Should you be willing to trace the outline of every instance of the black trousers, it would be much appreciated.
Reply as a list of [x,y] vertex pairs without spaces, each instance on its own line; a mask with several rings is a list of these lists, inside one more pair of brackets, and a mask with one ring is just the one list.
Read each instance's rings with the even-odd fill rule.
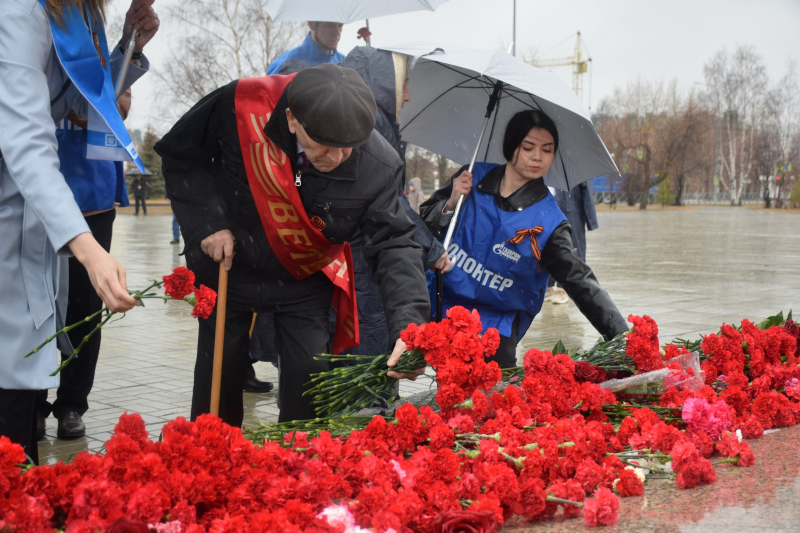
[[[320,272],[301,282],[288,279],[278,282],[239,263],[235,259],[229,274],[219,415],[227,424],[241,426],[243,418],[243,383],[251,364],[249,331],[253,313],[271,312],[274,318],[275,330],[275,345],[280,356],[279,401],[281,406],[279,422],[312,418],[316,416],[309,396],[303,396],[310,374],[329,370],[328,363],[314,360],[317,354],[331,352],[328,330],[328,314],[334,287]],[[216,309],[208,319],[198,319],[199,329],[191,413],[192,420],[210,411],[210,395],[216,322]],[[217,290],[219,265],[195,247],[187,253],[187,264],[196,274],[198,282]]]
[[500,336],[500,344],[494,356],[485,359],[488,362],[493,361],[497,362],[500,368],[509,368],[518,366],[516,360],[517,337],[519,320],[519,314],[512,323],[512,328],[510,337]]
[[141,206],[144,214],[145,216],[147,214],[147,210],[145,197],[135,196],[135,215],[138,215],[139,211],[140,202],[141,202]]
[[[92,389],[101,343],[101,330],[94,334],[81,349],[78,355],[62,370],[56,401],[51,405],[47,400],[47,390],[37,392],[37,411],[47,417],[51,412],[58,418],[68,411],[74,411],[82,415],[88,410],[88,397]],[[69,288],[66,324],[71,325],[100,310],[103,304],[92,285],[85,267],[72,256],[69,260]],[[110,251],[113,225],[116,214],[115,209],[86,217],[85,219],[94,237],[106,251]],[[92,321],[73,329],[68,334],[73,347],[77,347],[83,339],[101,320],[98,316]],[[62,361],[69,357],[62,353]]]
[[18,390],[0,389],[0,436],[5,436],[15,443],[22,445],[27,456],[31,459],[32,463],[38,465],[39,459],[35,420],[36,396],[39,391],[33,390]]

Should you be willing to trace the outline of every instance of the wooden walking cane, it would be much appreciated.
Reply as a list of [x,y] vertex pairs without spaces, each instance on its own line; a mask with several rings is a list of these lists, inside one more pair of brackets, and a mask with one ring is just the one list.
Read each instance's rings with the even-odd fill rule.
[[224,267],[224,257],[220,264],[216,316],[216,326],[211,392],[210,413],[219,417],[219,410],[224,341],[226,312],[226,308],[228,277],[228,272]]

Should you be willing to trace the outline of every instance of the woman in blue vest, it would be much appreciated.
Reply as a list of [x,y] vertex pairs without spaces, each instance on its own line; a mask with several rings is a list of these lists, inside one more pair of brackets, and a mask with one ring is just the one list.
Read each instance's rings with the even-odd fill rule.
[[[508,123],[503,140],[504,165],[476,163],[471,174],[463,167],[421,207],[421,213],[434,235],[443,238],[459,197],[466,196],[448,252],[453,266],[444,276],[444,310],[457,305],[479,310],[484,328],[498,328],[502,343],[493,359],[503,368],[516,366],[516,346],[541,308],[550,273],[563,286],[584,315],[604,337],[611,338],[628,329],[628,325],[606,292],[600,286],[591,269],[574,253],[569,225],[541,177],[548,172],[558,148],[558,132],[552,120],[540,110],[518,112]],[[435,283],[429,273],[430,302],[435,302]]]
[[[35,391],[59,386],[59,377],[50,375],[60,364],[55,344],[49,344],[29,358],[22,357],[64,325],[67,277],[67,258],[73,256],[86,268],[93,288],[112,311],[129,311],[137,302],[127,293],[124,268],[95,240],[59,168],[55,127],[72,110],[105,140],[105,146],[97,145],[100,150],[113,144],[138,160],[116,106],[113,87],[124,58],[116,46],[109,55],[102,19],[103,0],[3,0],[0,21],[0,228],[4,237],[0,238],[0,346],[0,434],[22,445],[33,462],[37,462]],[[127,14],[124,31],[129,35],[135,27],[141,31],[136,43],[134,59],[123,85],[126,89],[146,72],[148,63],[140,51],[158,30],[159,21],[151,6],[154,0],[134,0]],[[67,338],[58,339],[63,352],[72,350]]]

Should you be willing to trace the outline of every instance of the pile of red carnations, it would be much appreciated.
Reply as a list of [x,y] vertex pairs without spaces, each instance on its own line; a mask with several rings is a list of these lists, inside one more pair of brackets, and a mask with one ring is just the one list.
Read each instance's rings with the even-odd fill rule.
[[[411,327],[402,335],[410,350],[420,350],[437,372],[439,412],[428,406],[401,405],[390,420],[376,415],[366,427],[337,438],[324,431],[315,436],[294,430],[281,440],[255,444],[213,416],[203,416],[193,423],[180,418],[165,425],[157,442],[150,440],[139,415],[123,415],[103,455],[82,453],[70,463],[24,469],[22,449],[0,437],[0,530],[90,532],[281,532],[382,533],[471,531],[492,532],[516,515],[516,520],[543,520],[556,515],[582,518],[590,527],[616,523],[620,497],[642,496],[647,477],[671,477],[682,489],[715,482],[716,473],[708,458],[717,453],[738,466],[752,466],[755,457],[743,438],[760,438],[765,428],[794,424],[800,415],[800,371],[796,364],[799,329],[792,321],[763,330],[744,320],[741,330],[730,325],[702,340],[704,377],[697,387],[669,387],[659,398],[615,394],[594,383],[605,371],[574,362],[569,356],[531,349],[524,357],[524,377],[502,388],[500,368],[484,361],[500,343],[496,330],[482,332],[478,314],[454,307],[443,322]],[[655,323],[647,317],[631,317],[634,326],[627,342],[638,372],[656,370],[684,350],[670,345],[661,353]],[[692,371],[676,366],[668,371],[675,383],[685,383]]]

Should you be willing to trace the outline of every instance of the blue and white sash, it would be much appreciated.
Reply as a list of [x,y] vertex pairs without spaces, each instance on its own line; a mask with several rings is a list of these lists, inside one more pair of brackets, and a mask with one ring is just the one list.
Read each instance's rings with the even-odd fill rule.
[[[109,55],[105,33],[102,23],[93,21],[91,13],[88,14],[88,26],[97,34],[101,52],[109,68],[103,68],[93,41],[91,31],[88,31],[80,10],[70,3],[64,3],[64,28],[48,16],[56,52],[62,67],[76,87],[89,103],[87,142],[87,158],[96,160],[133,161],[141,171],[145,170],[117,108],[114,86],[111,76]],[[46,0],[38,0],[46,12]]]

